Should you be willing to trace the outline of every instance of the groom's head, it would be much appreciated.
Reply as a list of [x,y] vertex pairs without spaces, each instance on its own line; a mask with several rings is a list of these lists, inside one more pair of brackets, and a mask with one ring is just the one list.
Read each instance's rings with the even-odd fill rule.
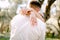
[[30,3],[30,7],[34,9],[34,10],[38,12],[39,11],[40,11],[41,6],[39,2],[35,1],[31,1]]

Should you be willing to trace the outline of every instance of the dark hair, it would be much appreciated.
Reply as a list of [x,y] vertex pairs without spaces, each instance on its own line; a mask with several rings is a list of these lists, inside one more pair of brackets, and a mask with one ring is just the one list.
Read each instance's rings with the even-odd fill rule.
[[35,1],[31,1],[30,4],[30,5],[34,5],[40,8],[41,8],[41,4],[39,2]]

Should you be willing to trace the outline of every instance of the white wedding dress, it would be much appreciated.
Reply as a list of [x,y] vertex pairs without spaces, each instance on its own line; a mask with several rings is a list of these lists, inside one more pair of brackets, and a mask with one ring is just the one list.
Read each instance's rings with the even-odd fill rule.
[[24,16],[20,14],[16,15],[11,21],[11,31],[10,40],[45,40],[45,37],[46,27],[45,23],[41,21],[41,20],[37,18],[37,24],[38,22],[37,26],[33,26],[35,27],[31,26],[30,21],[28,16]]

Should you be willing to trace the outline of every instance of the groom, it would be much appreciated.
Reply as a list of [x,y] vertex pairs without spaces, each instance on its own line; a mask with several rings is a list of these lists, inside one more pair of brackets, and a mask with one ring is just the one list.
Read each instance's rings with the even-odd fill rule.
[[[10,40],[45,40],[45,24],[42,20],[38,19],[40,18],[38,14],[39,10],[40,12],[40,7],[41,7],[39,2],[35,1],[31,1],[30,4],[30,9],[25,11],[25,12],[24,14],[21,10],[21,13],[15,16],[11,21],[11,31]],[[37,19],[37,17],[38,17],[38,18]]]

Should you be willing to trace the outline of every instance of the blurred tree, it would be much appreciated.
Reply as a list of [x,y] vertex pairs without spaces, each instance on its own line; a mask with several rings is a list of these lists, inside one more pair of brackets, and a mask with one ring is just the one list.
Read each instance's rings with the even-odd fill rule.
[[9,0],[10,2],[14,2],[18,4],[21,4],[22,2],[22,0]]
[[50,17],[50,11],[51,5],[57,0],[48,0],[48,5],[46,5],[46,10],[44,14],[45,18],[45,21],[49,19]]
[[14,2],[18,4],[26,3],[28,0],[9,0],[10,2]]
[[60,16],[58,19],[58,24],[60,28]]
[[57,11],[58,21],[59,28],[60,26],[60,0],[57,0],[57,5],[56,3],[57,7]]
[[[53,31],[52,34],[55,34],[53,36],[55,35],[55,37],[57,37],[60,38],[60,3],[59,4],[60,0],[56,0],[56,15],[55,16],[53,15],[54,17],[50,17],[50,14],[49,11],[50,9],[47,10],[45,14],[46,15],[45,20],[49,21],[49,22],[47,22],[47,27],[49,27],[49,29],[51,29],[50,31]],[[48,12],[48,15],[46,14]],[[54,0],[52,0],[53,2]],[[50,6],[52,5],[50,4]],[[51,2],[50,3],[51,3]],[[47,8],[48,8],[48,7]],[[49,17],[48,16],[49,16]],[[50,19],[49,18],[50,18]],[[49,20],[48,19],[49,19]],[[54,25],[54,26],[53,26]],[[53,30],[54,30],[54,31]],[[56,35],[55,35],[56,34]]]
[[42,6],[42,3],[43,5],[44,0],[38,0]]

